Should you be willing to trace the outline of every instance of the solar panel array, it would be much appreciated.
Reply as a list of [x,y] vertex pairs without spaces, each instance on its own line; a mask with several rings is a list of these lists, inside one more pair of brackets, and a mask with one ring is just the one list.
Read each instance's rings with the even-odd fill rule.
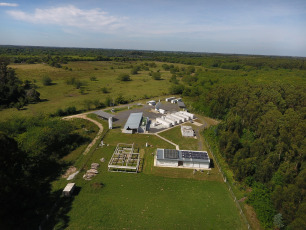
[[208,156],[207,152],[202,152],[186,151],[181,151],[182,155],[182,158],[196,159],[209,160],[209,156]]
[[179,157],[179,152],[177,150],[171,149],[164,149],[164,158],[171,159],[178,159]]

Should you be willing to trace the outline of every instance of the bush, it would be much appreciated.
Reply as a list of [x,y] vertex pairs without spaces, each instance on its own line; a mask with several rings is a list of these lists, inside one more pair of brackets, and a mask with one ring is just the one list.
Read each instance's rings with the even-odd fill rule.
[[131,79],[129,75],[127,74],[121,74],[118,76],[118,80],[123,81],[130,81]]
[[104,94],[110,93],[109,92],[109,91],[106,87],[102,87],[101,90]]
[[172,85],[169,90],[170,94],[182,94],[184,90],[184,86],[180,84],[176,85]]
[[128,102],[121,94],[119,95],[118,96],[115,100],[115,104],[127,104]]
[[44,86],[47,86],[52,85],[52,79],[48,76],[43,76],[42,78],[42,82]]
[[161,73],[159,72],[153,72],[152,74],[152,78],[155,80],[161,80]]
[[66,79],[66,84],[69,85],[74,85],[74,84],[76,80],[76,78],[74,77],[70,77],[67,81]]
[[91,76],[90,79],[92,81],[96,81],[98,79],[94,76]]

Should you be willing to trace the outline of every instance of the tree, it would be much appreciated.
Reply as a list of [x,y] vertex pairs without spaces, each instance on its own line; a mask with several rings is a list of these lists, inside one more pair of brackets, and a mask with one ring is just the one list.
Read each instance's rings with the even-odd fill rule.
[[282,216],[282,215],[283,214],[279,213],[275,215],[273,219],[273,223],[277,230],[278,229],[282,229],[280,228],[284,227]]

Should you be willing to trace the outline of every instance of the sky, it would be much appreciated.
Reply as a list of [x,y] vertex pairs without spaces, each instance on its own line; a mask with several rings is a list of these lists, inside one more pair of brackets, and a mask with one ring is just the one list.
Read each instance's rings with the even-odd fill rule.
[[292,56],[299,56],[306,57],[306,0],[85,0],[8,0],[0,1],[0,45],[20,45],[43,46],[101,48],[148,50],[205,52],[220,53]]

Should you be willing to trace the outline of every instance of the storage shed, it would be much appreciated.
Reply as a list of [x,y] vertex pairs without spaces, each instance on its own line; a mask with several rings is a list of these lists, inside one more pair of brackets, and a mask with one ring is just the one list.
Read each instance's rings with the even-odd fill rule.
[[75,188],[75,183],[68,183],[64,189],[62,193],[65,197],[70,197],[72,194]]
[[194,137],[194,133],[195,135],[194,131],[191,126],[181,126],[181,132],[183,137]]
[[167,149],[157,149],[156,156],[156,166],[165,167],[181,167],[185,168],[204,169],[209,169],[210,163],[210,159],[206,151],[181,150]]
[[185,102],[179,101],[178,102],[178,106],[181,108],[186,108],[185,104],[183,103]]

